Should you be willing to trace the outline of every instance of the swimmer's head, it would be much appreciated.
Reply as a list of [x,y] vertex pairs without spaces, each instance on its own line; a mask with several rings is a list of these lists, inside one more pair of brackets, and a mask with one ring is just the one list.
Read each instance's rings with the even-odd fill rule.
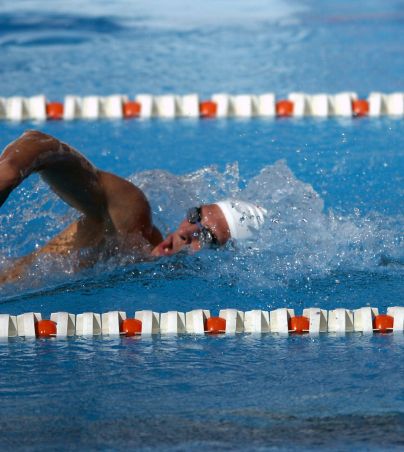
[[170,234],[153,250],[152,254],[157,256],[172,255],[184,249],[193,251],[197,251],[204,247],[219,247],[224,245],[231,239],[238,241],[250,238],[258,231],[264,222],[267,211],[265,209],[254,204],[238,200],[224,200],[217,203],[205,205],[189,209],[185,218],[174,233]]
[[265,220],[267,214],[267,210],[255,204],[239,200],[224,200],[217,203],[216,204],[221,210],[226,220],[231,238],[238,241],[252,238],[262,226]]

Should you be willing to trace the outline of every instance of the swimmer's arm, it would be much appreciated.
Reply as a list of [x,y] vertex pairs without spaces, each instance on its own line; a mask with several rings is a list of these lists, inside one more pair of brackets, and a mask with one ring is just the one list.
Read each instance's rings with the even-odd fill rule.
[[99,219],[105,216],[107,207],[103,188],[99,178],[99,170],[90,163],[86,158],[73,148],[53,137],[38,131],[29,130],[16,140],[7,146],[0,157],[0,206],[4,203],[11,192],[26,178],[32,173],[37,172],[63,200],[86,215]]
[[37,252],[35,252],[28,255],[18,259],[13,262],[12,266],[0,273],[0,285],[18,280],[26,273],[26,269],[33,263],[37,256]]
[[82,155],[73,148],[51,136],[38,131],[30,131],[26,132],[19,138],[7,146],[0,157],[0,206],[4,203],[11,191],[33,172],[37,172],[63,200],[92,219],[98,221],[104,221],[107,227],[123,236],[134,233],[139,233],[153,245],[162,240],[160,232],[153,226],[150,206],[142,191],[130,182],[113,174],[97,169]]
[[127,248],[133,249],[134,248],[143,249],[145,254],[149,254],[144,246],[145,240],[154,247],[163,240],[161,233],[153,224],[151,207],[145,195],[140,189],[130,182],[120,177],[108,172],[100,171],[100,180],[104,189],[106,200],[109,221],[113,230],[116,231],[122,242],[127,241]]
[[[73,251],[78,251],[84,248],[95,247],[99,244],[102,239],[102,223],[98,223],[88,217],[84,217],[69,225],[61,232],[38,250],[15,260],[11,266],[0,274],[0,284],[8,283],[18,280],[26,274],[29,267],[34,263],[35,259],[41,255],[45,254],[65,256],[70,255]],[[81,259],[77,267],[83,267],[88,265]]]

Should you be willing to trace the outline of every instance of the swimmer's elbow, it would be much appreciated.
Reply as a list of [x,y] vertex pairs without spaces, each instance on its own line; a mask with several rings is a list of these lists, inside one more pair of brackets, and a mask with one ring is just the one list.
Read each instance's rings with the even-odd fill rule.
[[47,135],[39,130],[33,129],[27,129],[23,132],[22,136],[27,139],[33,139],[42,138],[49,135]]
[[25,143],[32,144],[33,146],[37,145],[41,145],[42,147],[45,143],[54,142],[59,142],[56,138],[41,131],[33,129],[29,129],[25,130],[21,137],[21,138]]

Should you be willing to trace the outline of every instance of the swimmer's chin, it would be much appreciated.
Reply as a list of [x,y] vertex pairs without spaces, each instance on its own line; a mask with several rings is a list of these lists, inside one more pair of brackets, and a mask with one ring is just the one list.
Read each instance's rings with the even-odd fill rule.
[[151,255],[155,257],[169,257],[174,255],[183,254],[193,254],[199,250],[193,250],[190,246],[186,246],[178,250],[175,250],[166,246],[163,241],[163,243],[162,243],[158,245],[152,250]]
[[177,252],[172,249],[165,247],[162,245],[158,245],[152,250],[151,255],[155,257],[158,257],[171,256],[179,253]]
[[163,249],[159,248],[156,247],[156,248],[152,250],[151,254],[153,257],[157,257],[170,256],[174,254],[173,252],[167,249]]

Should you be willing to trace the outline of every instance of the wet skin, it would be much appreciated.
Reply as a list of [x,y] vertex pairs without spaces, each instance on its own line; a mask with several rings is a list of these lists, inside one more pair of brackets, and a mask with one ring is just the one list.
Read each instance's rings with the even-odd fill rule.
[[[83,249],[93,249],[96,256],[135,252],[142,259],[154,256],[169,256],[185,249],[197,251],[201,248],[198,226],[184,220],[175,232],[167,236],[164,240],[159,230],[153,225],[151,209],[148,200],[140,189],[128,181],[111,173],[96,168],[81,154],[70,146],[51,136],[38,131],[29,130],[5,148],[0,158],[0,208],[13,189],[33,173],[38,173],[56,194],[68,204],[83,214],[79,219],[71,224],[37,251],[17,260],[12,267],[0,275],[0,283],[19,278],[39,254],[69,255],[75,251]],[[221,245],[229,239],[229,232],[226,221],[219,207],[214,204],[203,206],[201,224],[210,229]]]
[[[153,250],[151,255],[158,256],[169,256],[185,249],[195,252],[200,250],[202,245],[199,237],[200,227],[196,224],[192,224],[185,218],[179,226],[176,231],[169,235],[158,245]],[[230,234],[226,220],[220,208],[214,204],[201,206],[201,224],[205,227],[209,229],[216,238],[220,245],[224,245],[230,238]]]

